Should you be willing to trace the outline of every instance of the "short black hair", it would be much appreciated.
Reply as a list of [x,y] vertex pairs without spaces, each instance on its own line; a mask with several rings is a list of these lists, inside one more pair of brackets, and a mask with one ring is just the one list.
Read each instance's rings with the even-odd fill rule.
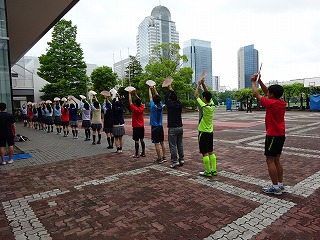
[[99,102],[95,101],[93,104],[93,105],[96,109],[100,108],[100,106]]
[[75,108],[75,106],[72,102],[70,105],[70,108]]
[[272,85],[268,87],[269,94],[273,94],[274,98],[277,99],[278,99],[283,95],[284,89],[281,85],[275,84],[276,85]]
[[0,111],[4,111],[6,108],[6,103],[0,103]]
[[161,101],[161,99],[160,95],[157,94],[153,96],[153,102],[156,104],[154,105],[159,105]]
[[177,101],[178,98],[176,93],[175,92],[171,92],[169,96],[169,99],[172,101]]
[[134,102],[138,108],[139,107],[141,106],[141,99],[140,98],[136,98]]
[[210,102],[211,98],[212,100],[212,95],[209,91],[205,91],[201,94],[203,95],[201,96],[205,98],[207,102]]
[[89,110],[90,107],[88,103],[86,101],[84,104],[84,108],[87,110]]

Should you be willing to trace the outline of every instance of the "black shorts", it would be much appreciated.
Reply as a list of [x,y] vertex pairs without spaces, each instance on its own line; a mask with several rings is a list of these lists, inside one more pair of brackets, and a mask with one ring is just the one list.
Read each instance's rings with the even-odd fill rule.
[[213,152],[213,132],[210,133],[206,132],[199,132],[198,138],[199,146],[200,153],[204,154],[206,153]]
[[163,126],[151,126],[151,133],[152,143],[159,143],[164,141],[164,133]]
[[133,127],[133,135],[132,137],[134,141],[138,141],[140,139],[144,139],[144,135],[145,131],[144,127]]
[[4,139],[0,138],[0,147],[6,147],[6,143],[8,146],[13,146],[14,144],[14,137],[12,136],[9,137]]
[[69,125],[69,121],[65,122],[66,121],[62,121],[61,124],[61,126],[66,127],[70,126]]
[[264,154],[265,156],[276,157],[277,155],[281,155],[285,140],[285,136],[266,136],[265,141],[265,150]]

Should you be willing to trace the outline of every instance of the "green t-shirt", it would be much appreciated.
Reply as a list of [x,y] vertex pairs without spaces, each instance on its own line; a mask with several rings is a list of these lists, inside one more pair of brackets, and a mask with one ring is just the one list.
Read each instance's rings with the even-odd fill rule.
[[213,132],[213,117],[215,108],[212,98],[208,104],[205,103],[199,98],[196,99],[200,107],[199,110],[199,120],[198,131],[205,132],[209,132],[209,133]]

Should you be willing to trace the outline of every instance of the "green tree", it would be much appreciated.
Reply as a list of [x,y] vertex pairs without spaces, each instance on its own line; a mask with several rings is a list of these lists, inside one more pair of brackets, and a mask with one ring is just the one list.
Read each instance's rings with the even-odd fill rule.
[[135,56],[131,56],[131,55],[129,56],[130,60],[129,65],[127,66],[125,71],[126,77],[126,81],[125,86],[136,86],[136,88],[139,84],[141,74],[142,76],[143,71],[142,67],[140,63]]
[[[62,19],[54,26],[52,34],[52,40],[48,44],[47,52],[39,57],[40,66],[38,70],[38,75],[52,84],[53,83],[63,82],[67,81],[68,85],[68,91],[65,90],[66,86],[62,86],[61,91],[66,92],[71,95],[76,95],[83,94],[86,90],[86,82],[87,78],[86,73],[86,65],[83,59],[83,51],[80,46],[80,44],[76,42],[77,26],[73,26],[71,21],[69,21]],[[51,87],[43,88],[43,92]],[[51,94],[45,91],[45,95]],[[59,84],[54,87],[61,86],[61,84]],[[60,93],[58,96],[62,96]]]
[[153,50],[154,56],[145,67],[145,72],[138,78],[140,79],[138,87],[140,91],[139,96],[143,96],[143,100],[148,101],[148,86],[144,83],[150,79],[156,82],[156,87],[159,94],[164,93],[168,88],[162,88],[162,83],[165,78],[170,77],[174,79],[172,85],[178,96],[181,100],[188,99],[188,92],[192,92],[193,95],[193,90],[190,84],[192,77],[193,70],[189,67],[185,68],[179,68],[182,61],[186,61],[187,59],[185,55],[179,55],[180,46],[177,44],[167,43],[169,44],[163,44],[156,46]]
[[112,68],[111,68],[107,66],[103,66],[101,67],[95,68],[91,74],[91,80],[93,84],[93,89],[98,93],[99,93],[103,90],[108,90],[108,91],[113,88],[117,85],[117,74],[112,71]]
[[65,80],[61,80],[55,83],[47,84],[39,91],[44,93],[45,94],[41,96],[41,99],[45,100],[49,99],[53,99],[58,96],[67,96],[70,94],[69,89],[71,88],[70,83]]

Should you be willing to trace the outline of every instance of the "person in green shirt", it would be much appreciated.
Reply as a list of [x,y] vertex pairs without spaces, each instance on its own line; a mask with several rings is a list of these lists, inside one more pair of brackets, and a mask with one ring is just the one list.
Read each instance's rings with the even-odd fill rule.
[[[212,99],[212,95],[207,89],[204,83],[204,79],[207,74],[202,74],[202,75],[197,85],[194,95],[195,98],[199,107],[199,122],[198,129],[199,133],[198,135],[199,149],[202,156],[203,161],[205,169],[205,171],[198,173],[202,176],[210,177],[218,175],[216,167],[216,156],[213,152],[213,118],[215,107]],[[202,85],[204,91],[201,98],[199,96],[199,90]]]

